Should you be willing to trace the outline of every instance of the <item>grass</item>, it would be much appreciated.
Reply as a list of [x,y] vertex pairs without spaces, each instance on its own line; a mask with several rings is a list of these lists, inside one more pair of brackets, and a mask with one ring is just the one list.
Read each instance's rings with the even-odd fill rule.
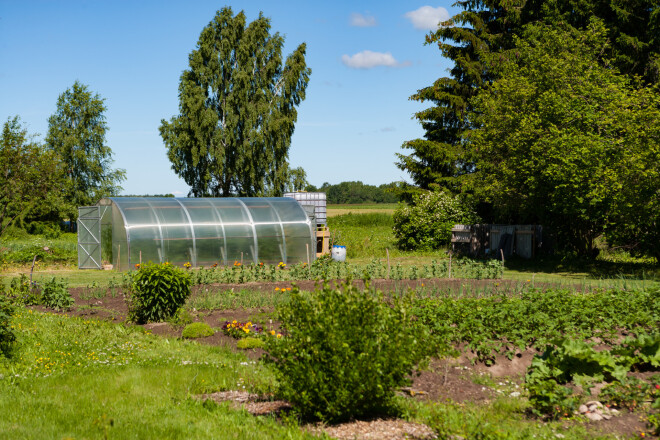
[[217,438],[217,432],[227,433],[222,437],[244,439],[311,438],[299,430],[282,425],[272,418],[255,418],[242,411],[231,410],[227,406],[201,402],[191,397],[198,394],[228,389],[244,389],[262,394],[273,389],[272,375],[259,364],[225,348],[203,346],[196,343],[152,336],[140,328],[22,310],[15,316],[14,325],[20,341],[11,361],[0,357],[0,438],[168,438]]
[[372,213],[381,213],[389,215],[393,214],[398,205],[397,203],[388,204],[382,203],[384,204],[331,204],[327,205],[327,217],[333,217],[351,213],[360,214],[367,212]]

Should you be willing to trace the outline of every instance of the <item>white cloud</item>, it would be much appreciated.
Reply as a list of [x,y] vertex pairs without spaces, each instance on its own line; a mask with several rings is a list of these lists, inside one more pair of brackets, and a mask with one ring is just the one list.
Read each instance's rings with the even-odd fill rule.
[[407,12],[404,16],[409,19],[416,29],[427,30],[437,30],[439,23],[448,20],[450,17],[448,12],[445,8],[441,7],[434,8],[430,6],[423,6],[418,9],[413,11]]
[[362,27],[371,27],[376,26],[377,22],[375,17],[369,15],[365,15],[358,13],[352,13],[350,17],[350,22],[351,26]]
[[400,63],[394,58],[390,52],[375,52],[366,50],[350,56],[346,54],[342,56],[342,60],[343,64],[351,68],[362,69],[368,69],[380,66],[395,67],[406,66],[410,64],[409,62]]

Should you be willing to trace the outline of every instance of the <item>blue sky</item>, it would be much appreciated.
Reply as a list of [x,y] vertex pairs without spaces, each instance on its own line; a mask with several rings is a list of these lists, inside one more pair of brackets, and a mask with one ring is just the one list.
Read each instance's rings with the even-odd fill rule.
[[272,29],[286,36],[285,56],[303,41],[307,44],[307,62],[312,71],[306,99],[298,108],[298,120],[292,141],[289,160],[292,167],[303,166],[312,185],[357,180],[370,184],[380,184],[409,178],[393,164],[403,142],[423,136],[421,126],[411,117],[427,105],[409,101],[409,96],[446,74],[452,63],[441,56],[437,47],[424,45],[425,36],[438,20],[457,13],[450,1],[426,2],[384,0],[376,1],[238,1],[222,3],[207,1],[62,1],[0,0],[0,120],[19,115],[30,133],[46,134],[48,117],[55,111],[57,97],[78,80],[105,99],[108,130],[106,139],[114,154],[114,167],[126,169],[127,178],[122,184],[124,194],[154,194],[171,193],[184,197],[190,189],[171,169],[158,129],[161,120],[178,114],[178,85],[181,72],[187,68],[187,56],[195,47],[201,31],[224,5],[231,6],[235,13],[243,9],[251,22],[262,11],[271,21]]

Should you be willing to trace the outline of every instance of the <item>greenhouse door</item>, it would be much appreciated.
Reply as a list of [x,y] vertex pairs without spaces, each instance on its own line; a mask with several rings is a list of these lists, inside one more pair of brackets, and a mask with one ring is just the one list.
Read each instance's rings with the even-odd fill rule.
[[79,207],[78,226],[78,263],[79,269],[101,269],[101,217],[100,206],[91,206],[87,207]]

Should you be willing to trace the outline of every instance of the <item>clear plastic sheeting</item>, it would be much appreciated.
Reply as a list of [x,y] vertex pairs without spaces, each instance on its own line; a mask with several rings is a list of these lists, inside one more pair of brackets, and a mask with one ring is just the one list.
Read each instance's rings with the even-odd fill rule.
[[281,262],[288,264],[314,261],[316,244],[311,223],[303,207],[293,198],[169,198],[113,197],[100,200],[98,205],[112,208],[103,210],[99,233],[101,237],[102,258],[105,265],[111,264],[120,270],[126,270],[141,262],[169,263],[181,266],[189,262],[192,266],[205,266],[259,263],[274,264]]

